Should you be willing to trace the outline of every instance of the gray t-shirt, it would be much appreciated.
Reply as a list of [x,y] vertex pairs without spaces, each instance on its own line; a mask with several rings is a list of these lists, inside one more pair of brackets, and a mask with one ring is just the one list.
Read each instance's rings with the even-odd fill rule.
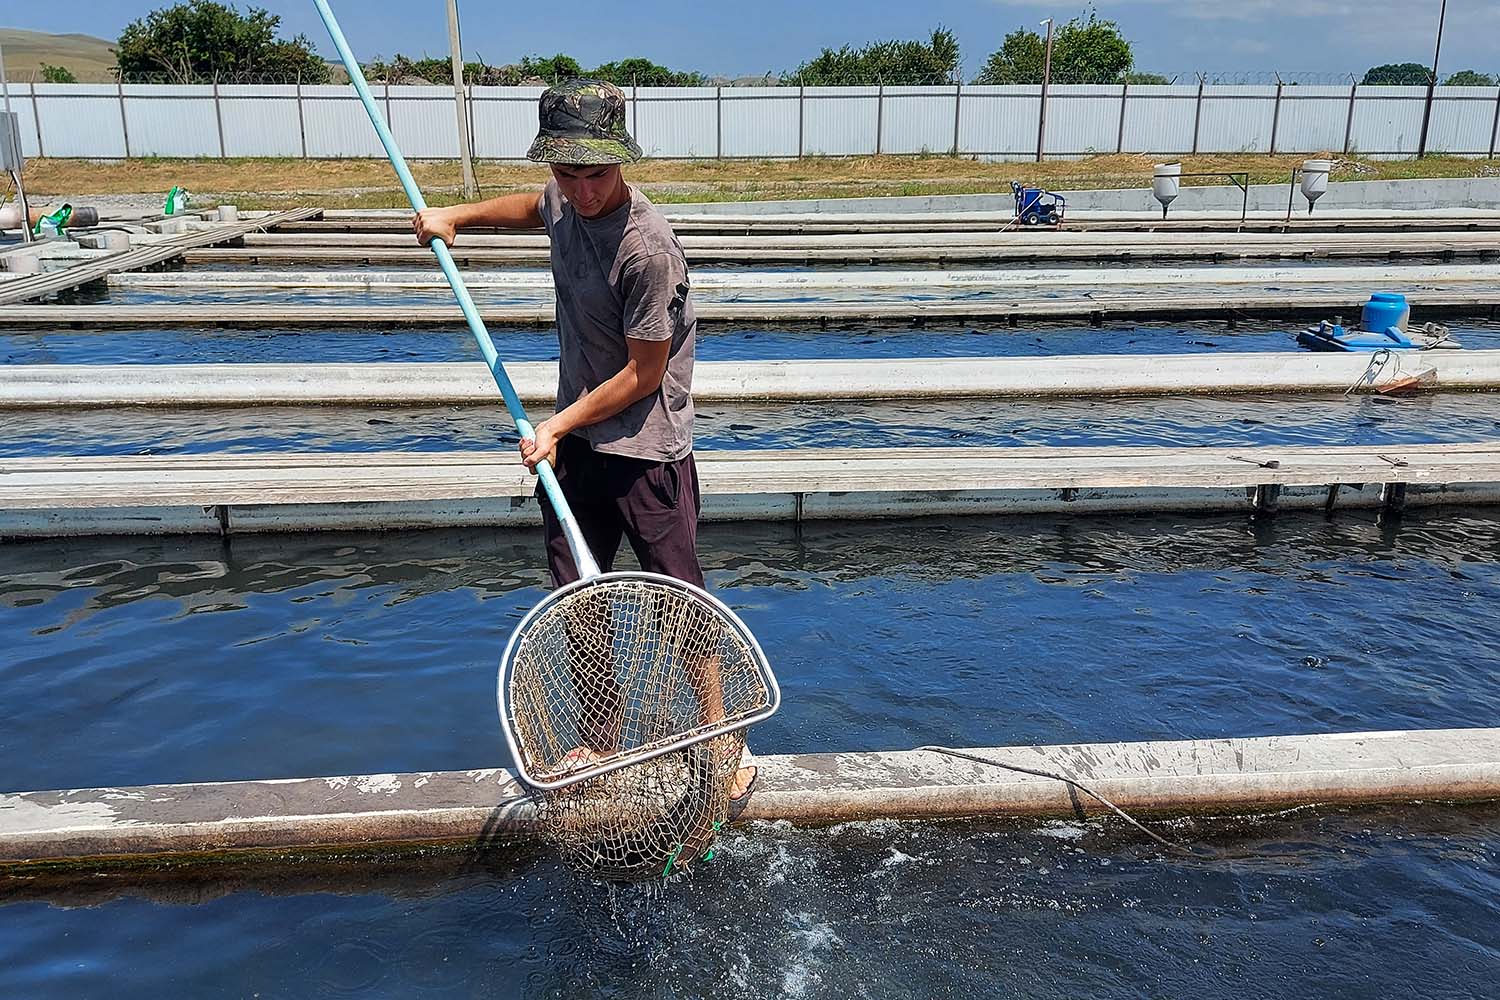
[[609,419],[577,430],[597,451],[657,461],[676,461],[692,451],[694,409],[691,394],[696,328],[684,253],[668,222],[647,198],[631,187],[629,201],[607,216],[585,220],[562,195],[555,181],[548,181],[538,204],[551,245],[551,264],[556,290],[556,319],[560,344],[559,411],[621,371],[628,362],[626,338],[671,342],[669,359],[660,388]]

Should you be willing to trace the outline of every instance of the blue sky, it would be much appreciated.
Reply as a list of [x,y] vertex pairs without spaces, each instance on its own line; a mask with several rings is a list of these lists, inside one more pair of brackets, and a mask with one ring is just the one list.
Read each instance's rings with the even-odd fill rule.
[[[460,0],[466,53],[502,63],[530,53],[566,52],[587,65],[638,54],[673,67],[734,76],[789,69],[823,47],[893,37],[923,37],[940,21],[959,34],[966,76],[972,76],[1008,31],[1054,14],[1061,22],[1083,10],[1084,3],[1045,4],[1021,0],[761,0],[749,4],[677,0],[577,0],[545,4]],[[1099,0],[1099,15],[1116,20],[1135,47],[1138,69],[1175,73],[1199,70],[1362,73],[1369,65],[1395,61],[1430,62],[1439,2],[1431,0]],[[447,51],[444,0],[334,0],[346,32],[359,55],[441,55]],[[127,22],[166,2],[149,0],[11,0],[0,15],[0,25],[53,32],[80,32],[113,39]],[[1500,1],[1450,0],[1441,69],[1444,74],[1463,68],[1500,71]],[[284,29],[309,35],[325,55],[332,54],[311,3],[262,0],[258,4],[282,16]]]

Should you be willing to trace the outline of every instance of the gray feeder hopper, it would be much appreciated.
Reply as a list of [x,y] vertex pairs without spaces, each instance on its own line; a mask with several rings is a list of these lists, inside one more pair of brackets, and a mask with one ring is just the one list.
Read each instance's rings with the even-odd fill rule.
[[0,111],[0,170],[14,174],[18,174],[22,171],[24,163],[22,152],[18,113]]
[[1332,161],[1325,159],[1309,159],[1302,164],[1300,188],[1308,203],[1308,213],[1312,213],[1314,204],[1323,194],[1327,192]]
[[1152,190],[1155,197],[1162,205],[1162,216],[1166,217],[1169,205],[1179,195],[1182,167],[1179,162],[1169,164],[1156,164],[1153,174]]

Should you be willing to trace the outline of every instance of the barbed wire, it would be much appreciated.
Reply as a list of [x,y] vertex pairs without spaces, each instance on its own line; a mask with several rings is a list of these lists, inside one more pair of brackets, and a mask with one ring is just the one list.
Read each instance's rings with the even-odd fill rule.
[[[1245,70],[1188,70],[1175,72],[1133,71],[1128,78],[1132,86],[1150,84],[1196,85],[1201,78],[1206,86],[1347,86],[1359,82],[1362,77],[1348,72]],[[335,68],[328,79],[317,80],[262,73],[229,73],[185,79],[169,73],[130,74],[123,82],[127,85],[209,86],[214,85],[347,85],[348,80],[341,68]],[[700,83],[677,85],[704,87],[800,87],[805,83],[799,76],[769,72],[741,76],[707,75]],[[977,86],[955,73],[950,79],[891,80],[857,77],[841,80],[821,77],[816,84],[806,81],[805,86]],[[408,74],[387,79],[378,75],[369,76],[373,86],[452,86],[449,78],[436,79]],[[569,78],[561,75],[530,75],[505,84],[491,83],[483,79],[465,78],[468,86],[550,86]],[[8,72],[11,84],[47,84],[39,70]],[[75,81],[79,84],[117,84],[117,72],[84,74]],[[1126,80],[1097,81],[1089,85],[1117,86]],[[628,80],[619,84],[627,89],[637,84]],[[1054,78],[1053,86],[1062,85]]]

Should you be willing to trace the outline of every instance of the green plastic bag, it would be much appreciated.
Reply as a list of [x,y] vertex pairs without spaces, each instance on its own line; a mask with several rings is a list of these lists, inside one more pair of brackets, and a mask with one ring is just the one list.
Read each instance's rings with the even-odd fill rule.
[[166,196],[163,211],[164,215],[171,216],[186,212],[191,195],[185,189],[174,185]]
[[39,219],[33,232],[34,237],[55,237],[65,235],[67,225],[73,213],[73,208],[70,203],[65,203],[55,211],[46,215]]

